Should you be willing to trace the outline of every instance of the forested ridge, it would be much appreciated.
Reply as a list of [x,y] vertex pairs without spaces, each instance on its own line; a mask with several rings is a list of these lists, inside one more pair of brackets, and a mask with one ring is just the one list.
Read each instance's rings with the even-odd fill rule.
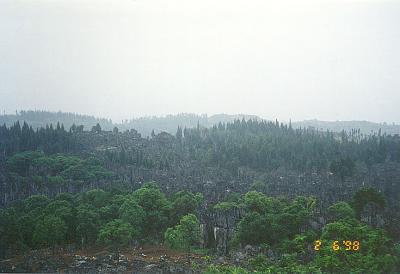
[[0,124],[5,124],[9,126],[13,125],[15,122],[20,121],[21,123],[26,122],[35,129],[39,128],[44,127],[51,124],[55,125],[58,123],[63,124],[66,128],[70,128],[74,123],[78,125],[82,125],[86,128],[90,128],[98,123],[102,125],[104,129],[112,129],[112,122],[110,119],[98,118],[89,115],[85,115],[58,111],[58,112],[41,111],[37,110],[22,110],[13,114],[6,114],[0,115]]
[[[86,130],[79,124],[73,124],[67,130],[62,123],[35,129],[28,124],[17,122],[10,126],[0,126],[0,163],[1,203],[5,208],[1,210],[2,256],[24,253],[31,249],[46,248],[104,246],[117,254],[127,248],[148,243],[156,244],[163,243],[170,248],[209,254],[206,260],[212,260],[212,266],[207,267],[198,262],[200,270],[214,273],[239,271],[280,272],[357,271],[361,272],[398,271],[399,241],[399,221],[400,137],[379,132],[367,136],[357,129],[346,132],[321,131],[309,128],[298,129],[289,124],[261,120],[241,119],[204,128],[199,122],[194,128],[178,127],[175,134],[153,132],[145,138],[135,130],[120,130],[117,126],[106,132],[99,123]],[[334,241],[360,241],[364,248],[359,252],[334,251],[330,247]],[[231,258],[239,256],[237,267],[222,267],[212,254],[230,254]],[[314,240],[330,243],[323,246],[319,252],[313,251]],[[252,246],[242,257],[237,253],[247,246]]]
[[[43,127],[51,124],[55,125],[58,123],[63,124],[66,129],[70,128],[73,124],[78,125],[82,125],[84,130],[89,131],[94,126],[99,124],[103,130],[111,130],[116,126],[122,131],[134,128],[143,136],[150,136],[152,131],[159,133],[164,131],[174,135],[178,126],[189,128],[194,128],[198,125],[209,128],[220,123],[229,123],[235,120],[249,119],[261,121],[262,120],[268,120],[255,115],[239,114],[218,114],[210,115],[204,114],[182,113],[173,115],[137,117],[120,121],[75,113],[42,111],[38,110],[22,110],[13,114],[0,114],[0,125],[12,126],[15,122],[20,121],[21,125],[24,121],[35,129]],[[380,132],[388,134],[400,134],[400,125],[392,123],[378,123],[366,121],[334,121],[305,120],[292,122],[293,128],[312,128],[318,130],[340,132],[343,130],[348,131],[355,129],[359,130],[361,134],[368,135]]]
[[[242,119],[229,123],[221,123],[210,128],[197,127],[192,129],[178,127],[175,137],[163,132],[157,135],[151,134],[151,143],[168,142],[176,148],[175,154],[187,155],[189,158],[201,161],[206,165],[222,165],[226,167],[230,166],[234,169],[240,166],[245,166],[253,168],[275,169],[283,165],[288,168],[298,170],[326,169],[335,161],[347,158],[368,165],[389,161],[400,162],[400,135],[375,134],[366,136],[358,130],[353,130],[349,132],[342,131],[341,133],[320,131],[312,129],[294,129],[289,125],[272,122]],[[64,126],[59,123],[55,126],[51,124],[44,128],[34,129],[25,122],[21,125],[18,121],[8,128],[5,124],[0,127],[1,147],[4,157],[16,152],[30,150],[41,150],[47,153],[65,152],[69,153],[87,149],[81,141],[80,134],[84,135],[83,126],[73,124],[69,130],[65,130]],[[100,134],[102,133],[101,125],[97,124],[91,128],[90,132]],[[131,132],[138,133],[134,130],[119,133],[116,126],[113,131],[114,135],[128,134]],[[121,146],[119,152],[123,153],[131,148]],[[172,155],[161,155],[168,158],[175,157]],[[90,136],[97,140],[99,136]]]

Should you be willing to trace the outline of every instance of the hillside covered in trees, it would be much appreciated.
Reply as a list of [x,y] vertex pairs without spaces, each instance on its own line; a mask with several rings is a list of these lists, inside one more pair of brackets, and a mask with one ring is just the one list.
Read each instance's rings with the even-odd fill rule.
[[[0,203],[3,208],[0,212],[1,257],[30,256],[31,252],[49,250],[52,258],[68,247],[71,253],[94,248],[106,248],[118,258],[121,253],[124,270],[130,269],[136,261],[126,255],[129,250],[149,245],[161,245],[169,250],[178,250],[187,254],[194,254],[189,265],[182,262],[184,272],[191,271],[215,273],[278,272],[382,272],[399,271],[400,209],[400,136],[381,133],[367,135],[356,129],[340,132],[322,131],[310,128],[295,128],[290,124],[252,119],[241,119],[206,127],[198,123],[192,128],[178,126],[173,134],[152,132],[144,138],[136,129],[125,130],[117,127],[105,131],[99,122],[86,130],[78,122],[66,127],[61,123],[36,129],[28,123],[18,122],[0,127]],[[2,271],[35,271],[30,264],[18,264],[19,270],[6,263],[0,265]],[[40,271],[56,271],[60,269],[70,269],[70,264],[62,266],[55,262]],[[174,261],[164,257],[155,263],[155,268],[170,266]],[[151,263],[142,255],[142,263]]]
[[[161,117],[154,116],[146,117],[141,117],[119,121],[112,121],[111,119],[99,118],[92,116],[73,113],[41,111],[21,111],[14,114],[0,114],[0,125],[6,124],[7,126],[11,126],[18,120],[22,125],[24,121],[35,129],[57,124],[58,123],[63,124],[65,128],[69,129],[74,124],[83,126],[83,130],[90,131],[93,126],[100,125],[103,130],[111,130],[115,127],[122,131],[134,128],[143,136],[150,136],[152,131],[159,133],[164,131],[174,135],[178,127],[195,128],[198,124],[203,127],[211,127],[220,123],[226,123],[244,119],[247,120],[251,119],[260,121],[264,119],[255,115],[238,114],[234,115],[222,114],[217,114],[209,116],[205,114],[201,115],[187,113],[183,113],[175,115],[168,115]],[[307,120],[303,121],[292,121],[293,128],[312,128],[316,130],[327,131],[340,132],[344,130],[348,132],[355,129],[360,131],[363,135],[368,135],[380,132],[393,135],[400,134],[400,125],[383,123],[376,123],[365,121],[330,121]]]

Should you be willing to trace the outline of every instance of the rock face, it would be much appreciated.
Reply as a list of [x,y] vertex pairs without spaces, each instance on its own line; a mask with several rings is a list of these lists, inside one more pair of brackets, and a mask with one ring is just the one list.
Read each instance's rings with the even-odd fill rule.
[[227,210],[215,210],[215,209],[205,212],[201,217],[201,230],[203,238],[203,243],[204,247],[211,248],[217,251],[218,254],[227,254],[229,249],[229,241],[233,238],[234,234],[234,229],[244,214],[244,210],[236,208],[232,208]]
[[369,203],[364,206],[362,213],[361,211],[361,221],[362,221],[375,228],[382,228],[385,224],[385,222],[383,216],[383,212],[381,208],[377,205],[374,203]]

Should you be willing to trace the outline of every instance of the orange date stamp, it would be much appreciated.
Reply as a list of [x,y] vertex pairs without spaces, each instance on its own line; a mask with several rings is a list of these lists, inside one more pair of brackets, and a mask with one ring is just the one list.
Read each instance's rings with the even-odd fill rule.
[[[359,251],[361,246],[360,241],[356,240],[353,241],[349,240],[345,240],[341,241],[336,240],[331,243],[328,242],[327,244],[335,251],[343,250],[350,251]],[[316,240],[314,243],[314,249],[315,251],[319,251],[323,245],[323,244],[322,240]]]

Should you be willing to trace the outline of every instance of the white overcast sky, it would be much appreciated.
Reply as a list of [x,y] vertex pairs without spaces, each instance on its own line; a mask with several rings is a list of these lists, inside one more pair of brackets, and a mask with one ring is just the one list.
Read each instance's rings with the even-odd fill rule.
[[147,115],[160,115],[185,112],[198,113],[237,113],[256,114],[268,119],[297,120],[317,118],[323,120],[360,120],[400,122],[400,1],[361,1],[339,0],[335,1],[199,0],[85,0],[0,0],[0,110],[10,113],[23,109],[31,109],[76,112],[111,118],[118,122],[122,119]]

